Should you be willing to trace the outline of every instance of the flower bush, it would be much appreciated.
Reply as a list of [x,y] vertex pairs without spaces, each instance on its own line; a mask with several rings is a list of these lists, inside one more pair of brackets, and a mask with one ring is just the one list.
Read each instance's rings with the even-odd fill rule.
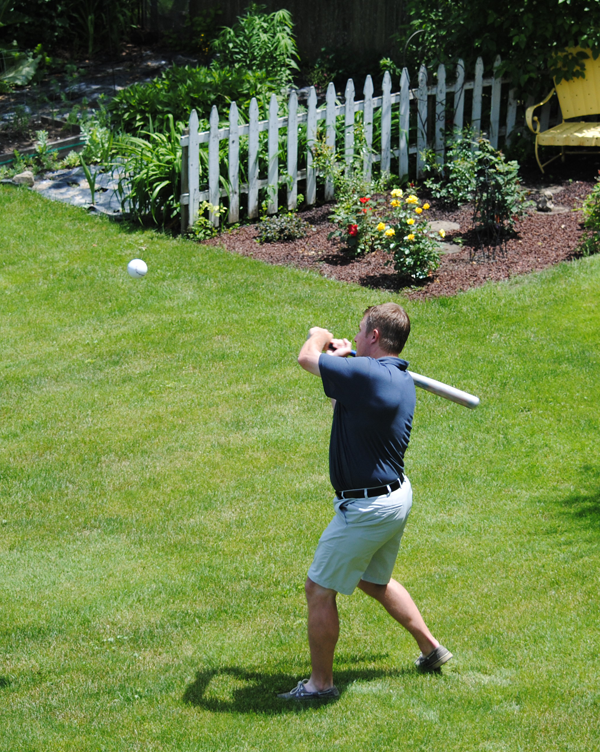
[[585,198],[582,209],[585,218],[583,223],[585,230],[578,246],[578,250],[584,257],[598,253],[600,250],[600,170],[599,175],[596,179],[596,183],[590,194]]
[[[436,241],[436,235],[431,229],[425,216],[430,204],[422,204],[414,191],[405,196],[401,189],[394,189],[385,200],[382,215],[374,230],[379,235],[376,245],[392,255],[394,267],[400,275],[417,281],[427,278],[439,265],[440,256]],[[445,234],[442,229],[437,236],[444,238]]]

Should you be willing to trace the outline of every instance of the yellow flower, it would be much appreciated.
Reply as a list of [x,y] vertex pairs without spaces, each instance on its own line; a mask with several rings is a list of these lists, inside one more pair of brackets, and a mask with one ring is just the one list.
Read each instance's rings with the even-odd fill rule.
[[377,231],[381,231],[385,230],[386,226],[385,223],[381,222],[376,226]]
[[444,229],[440,229],[439,232],[439,234],[443,239],[446,235],[446,233]]
[[430,207],[431,206],[427,203],[423,205],[423,209],[426,210],[428,210]]
[[391,201],[391,206],[393,207],[397,207],[401,205],[401,203],[399,200],[395,199]]
[[391,237],[395,235],[395,231],[393,228],[389,228],[384,232],[385,236]]
[[412,194],[408,196],[406,200],[406,203],[413,204],[417,204],[418,202],[418,197],[413,194]]
[[407,220],[407,224],[410,225],[411,225],[415,224],[415,220],[414,218],[410,218]]
[[400,189],[396,188],[391,191],[391,196],[395,198],[401,198],[403,195],[403,191]]
[[414,241],[415,237],[416,236],[412,233],[407,236],[407,240],[412,241]]
[[415,211],[417,214],[421,214],[423,210],[422,208],[416,206]]

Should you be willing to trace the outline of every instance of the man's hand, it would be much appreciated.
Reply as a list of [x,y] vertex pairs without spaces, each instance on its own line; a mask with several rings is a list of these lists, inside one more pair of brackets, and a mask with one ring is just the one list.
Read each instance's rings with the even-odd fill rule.
[[351,354],[352,348],[350,341],[344,338],[345,339],[332,339],[328,347],[327,354],[342,357],[346,357]]
[[[304,344],[298,356],[298,361],[302,368],[315,375],[320,376],[320,371],[318,363],[320,355],[334,342],[333,335],[326,329],[318,327],[314,327],[310,329],[308,338]],[[341,342],[339,339],[334,341]]]

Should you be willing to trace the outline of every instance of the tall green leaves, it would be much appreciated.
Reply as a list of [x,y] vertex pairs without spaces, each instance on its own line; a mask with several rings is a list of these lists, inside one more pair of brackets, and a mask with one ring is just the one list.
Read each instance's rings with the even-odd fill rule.
[[123,202],[129,202],[129,212],[142,222],[150,220],[163,227],[170,228],[178,221],[180,206],[182,149],[180,143],[183,127],[182,123],[175,124],[172,116],[167,117],[169,128],[166,133],[147,132],[140,134],[146,137],[125,135],[119,143],[119,151],[122,155],[120,184]]
[[283,87],[291,82],[294,70],[298,70],[298,51],[293,32],[293,24],[290,12],[286,10],[280,10],[270,14],[264,13],[264,6],[251,4],[233,27],[225,27],[213,43],[213,49],[217,55],[217,65],[225,65],[238,70],[260,71]]

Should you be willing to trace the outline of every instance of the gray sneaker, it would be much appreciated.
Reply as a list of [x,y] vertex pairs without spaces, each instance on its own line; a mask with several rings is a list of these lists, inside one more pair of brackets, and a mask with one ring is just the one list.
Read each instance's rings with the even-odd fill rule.
[[422,653],[415,662],[417,669],[422,672],[430,672],[438,669],[453,657],[452,653],[443,646],[440,645],[425,657]]
[[277,694],[278,698],[285,700],[301,701],[312,700],[318,700],[337,699],[339,696],[339,691],[335,686],[323,691],[317,691],[311,692],[306,689],[305,685],[308,681],[308,679],[299,681],[297,686],[290,691],[285,693]]

